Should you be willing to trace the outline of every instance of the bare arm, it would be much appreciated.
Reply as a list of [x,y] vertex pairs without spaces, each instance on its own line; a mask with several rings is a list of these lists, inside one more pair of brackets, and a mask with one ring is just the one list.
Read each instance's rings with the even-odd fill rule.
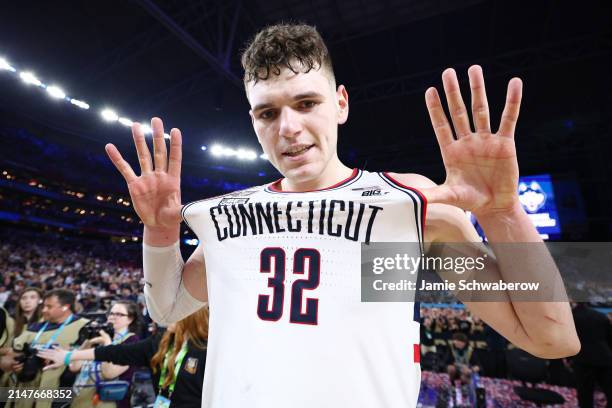
[[[552,289],[566,294],[555,264],[531,222],[523,210],[518,199],[518,182],[519,172],[514,136],[522,98],[522,81],[514,77],[508,84],[505,105],[497,132],[491,131],[490,116],[482,70],[480,66],[471,66],[468,71],[471,94],[473,131],[455,71],[447,68],[441,76],[451,118],[452,126],[445,113],[437,90],[432,87],[425,92],[425,100],[446,171],[446,181],[439,186],[427,179],[414,175],[397,175],[405,183],[420,187],[429,205],[425,237],[431,241],[454,242],[478,242],[476,233],[460,209],[472,211],[483,229],[495,254],[497,271],[503,280],[512,281],[525,276],[539,277],[553,284]],[[518,346],[537,356],[549,358],[558,358],[576,354],[580,346],[568,302],[546,302],[542,301],[522,302],[515,301],[512,294],[505,292],[508,302],[466,303],[469,308],[491,326]],[[501,250],[501,243],[535,243],[535,256],[522,258],[521,271],[511,267],[513,255]]]
[[108,380],[113,379],[119,376],[129,369],[129,366],[124,366],[116,365],[111,363],[103,362],[101,366],[102,377]]
[[[547,358],[560,358],[576,354],[580,346],[574,325],[570,307],[567,302],[527,302],[513,301],[511,294],[507,292],[503,295],[507,300],[496,302],[481,301],[475,302],[464,302],[465,306],[475,315],[479,317],[495,330],[515,345],[538,357]],[[469,242],[484,246],[479,241],[479,236],[463,211],[456,207],[443,204],[432,204],[428,206],[425,236],[426,242]],[[519,242],[525,242],[528,233],[539,240],[537,233],[533,236],[534,226],[527,217],[525,225],[510,225],[514,235],[508,236],[504,230],[509,227],[500,219],[496,219],[493,226],[484,230],[488,238],[501,236],[508,242],[508,238],[515,238]],[[522,280],[515,278],[516,268],[510,266],[504,269],[506,256],[501,248],[498,250],[492,245],[496,260],[489,265],[497,270],[488,270],[487,275],[498,274],[497,279],[510,282]],[[560,276],[552,261],[548,270],[540,270],[541,263],[537,259],[534,263],[525,265],[526,269],[520,271],[525,275],[531,276],[535,280],[553,281],[563,287]],[[543,245],[535,250],[540,252],[535,258],[550,257]]]

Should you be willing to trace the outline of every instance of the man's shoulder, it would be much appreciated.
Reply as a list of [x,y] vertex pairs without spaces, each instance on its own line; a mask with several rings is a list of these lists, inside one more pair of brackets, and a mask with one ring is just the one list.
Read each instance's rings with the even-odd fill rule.
[[[472,240],[477,238],[472,225],[464,210],[454,206],[446,204],[427,202],[427,218],[426,241],[442,240],[445,241],[456,241],[460,242]],[[383,173],[397,183],[401,185],[419,190],[423,193],[424,190],[437,186],[436,183],[427,177],[416,173],[390,173]]]
[[437,184],[427,177],[416,173],[404,173],[384,172],[385,175],[394,181],[409,187],[417,188],[427,188],[435,186]]
[[244,199],[249,198],[255,194],[263,190],[268,184],[263,185],[255,186],[244,189],[231,192],[194,201],[188,203],[183,206],[183,211],[188,207],[198,204],[203,203],[213,203],[217,201],[221,202],[222,200],[227,199]]

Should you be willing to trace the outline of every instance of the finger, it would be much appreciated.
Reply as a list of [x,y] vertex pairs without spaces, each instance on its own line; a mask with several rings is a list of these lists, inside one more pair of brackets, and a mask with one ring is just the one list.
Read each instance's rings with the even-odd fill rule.
[[167,171],[167,152],[166,145],[164,137],[164,131],[162,119],[156,118],[151,119],[151,126],[153,130],[154,161],[155,170],[165,172]]
[[152,172],[153,168],[150,152],[148,148],[144,134],[141,127],[139,123],[135,122],[132,126],[132,133],[141,169],[141,174]]
[[502,114],[500,126],[498,133],[500,136],[509,137],[514,137],[514,134],[519,115],[520,107],[522,96],[522,81],[518,78],[514,78],[509,81],[505,106]]
[[443,109],[439,95],[436,88],[430,87],[425,94],[426,104],[434,131],[441,149],[454,141],[452,130]]
[[451,68],[444,70],[442,75],[443,83],[450,114],[454,129],[458,139],[471,133],[468,113],[461,95],[459,84],[455,70]]
[[486,94],[484,78],[482,69],[479,65],[474,65],[468,69],[468,73],[471,91],[472,107],[472,114],[476,133],[477,132],[490,133],[490,117],[488,103]]
[[168,173],[173,176],[180,177],[181,170],[182,152],[182,137],[181,133],[179,129],[173,128],[170,133],[171,138],[170,141],[170,150],[168,168]]
[[108,144],[105,146],[105,150],[110,159],[118,170],[122,175],[128,184],[132,181],[137,178],[137,177],[133,170],[127,161],[124,160],[121,155],[117,148],[112,144]]

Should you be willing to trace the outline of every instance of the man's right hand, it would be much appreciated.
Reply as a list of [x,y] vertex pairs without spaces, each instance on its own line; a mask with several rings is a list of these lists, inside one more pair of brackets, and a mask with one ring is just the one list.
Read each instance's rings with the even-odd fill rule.
[[170,152],[168,156],[164,136],[163,122],[158,118],[153,118],[150,125],[153,130],[153,140],[154,154],[152,159],[140,124],[134,123],[132,127],[132,132],[137,152],[141,170],[141,175],[137,176],[129,164],[113,144],[107,144],[105,149],[112,162],[126,180],[131,199],[137,214],[145,225],[145,243],[155,246],[163,246],[172,244],[178,240],[181,220],[180,212],[181,208],[180,179],[182,153],[181,146],[181,133],[179,129],[172,129],[170,133]]

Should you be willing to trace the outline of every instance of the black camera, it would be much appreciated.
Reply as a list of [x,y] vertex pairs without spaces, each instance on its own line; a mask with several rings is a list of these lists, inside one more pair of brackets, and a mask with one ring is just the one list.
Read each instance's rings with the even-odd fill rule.
[[82,344],[84,341],[95,338],[100,336],[100,331],[106,332],[112,339],[114,335],[114,328],[111,322],[105,322],[98,320],[91,320],[79,330],[79,335],[76,344]]
[[42,358],[38,357],[37,353],[38,349],[29,343],[24,343],[21,350],[13,349],[17,352],[22,354],[15,357],[16,361],[23,364],[23,368],[20,373],[17,374],[17,378],[19,382],[28,382],[33,380],[36,376],[38,372],[42,370],[44,363]]

